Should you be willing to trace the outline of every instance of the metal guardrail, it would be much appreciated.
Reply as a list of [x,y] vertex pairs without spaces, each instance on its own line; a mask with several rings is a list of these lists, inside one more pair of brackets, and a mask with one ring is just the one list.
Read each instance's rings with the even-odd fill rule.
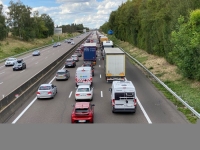
[[116,46],[118,47],[127,55],[133,60],[141,67],[145,70],[158,82],[167,90],[175,97],[181,102],[182,102],[182,104],[186,107],[195,115],[200,119],[200,113],[199,113],[195,110],[188,104],[179,96],[166,85],[160,80],[151,72],[146,68],[137,60],[131,56],[131,55],[126,52],[120,47],[117,45]]

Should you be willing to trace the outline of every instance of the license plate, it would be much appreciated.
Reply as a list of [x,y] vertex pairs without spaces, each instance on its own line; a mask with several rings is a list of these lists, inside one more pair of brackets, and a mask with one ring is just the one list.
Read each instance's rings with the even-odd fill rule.
[[127,104],[127,107],[132,107],[134,105],[130,104]]
[[67,65],[70,66],[72,65]]
[[86,122],[86,120],[79,120],[79,122]]

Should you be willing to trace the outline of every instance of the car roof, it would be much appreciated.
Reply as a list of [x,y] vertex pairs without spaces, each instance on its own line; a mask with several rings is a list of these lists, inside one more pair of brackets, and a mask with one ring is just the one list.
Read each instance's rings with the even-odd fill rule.
[[66,72],[66,70],[65,69],[61,69],[56,72]]
[[68,59],[65,61],[75,61],[72,59]]
[[89,85],[79,85],[78,88],[81,87],[79,88],[90,87],[90,85]]
[[76,102],[75,107],[76,108],[88,108],[90,106],[90,102]]
[[51,86],[53,84],[42,84],[39,86]]

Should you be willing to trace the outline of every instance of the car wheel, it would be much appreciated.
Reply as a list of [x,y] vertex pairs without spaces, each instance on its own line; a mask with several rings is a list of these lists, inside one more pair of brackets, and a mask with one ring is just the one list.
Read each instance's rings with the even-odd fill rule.
[[112,108],[112,113],[115,113],[115,110],[113,105]]
[[4,66],[7,67],[7,65]]
[[12,70],[15,71],[15,69]]

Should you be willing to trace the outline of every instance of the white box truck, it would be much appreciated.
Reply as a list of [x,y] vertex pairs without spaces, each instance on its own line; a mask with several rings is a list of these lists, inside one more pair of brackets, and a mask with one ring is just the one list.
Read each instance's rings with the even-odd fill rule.
[[104,67],[105,77],[107,82],[111,81],[116,80],[124,81],[125,79],[125,54],[121,49],[117,48],[104,48]]
[[111,93],[111,99],[112,111],[113,113],[118,112],[126,112],[135,113],[136,111],[137,101],[136,90],[132,82],[127,80],[125,81],[114,81],[112,82],[112,86],[109,90]]

